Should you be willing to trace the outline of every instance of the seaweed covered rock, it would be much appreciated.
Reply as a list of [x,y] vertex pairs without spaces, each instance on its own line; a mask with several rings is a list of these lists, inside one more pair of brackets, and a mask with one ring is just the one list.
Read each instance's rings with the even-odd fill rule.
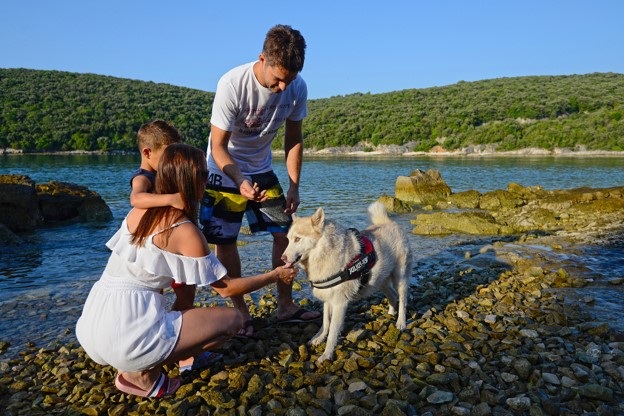
[[84,221],[107,221],[112,219],[112,212],[100,195],[82,186],[70,183],[52,181],[48,183],[38,185],[28,176],[11,174],[13,175],[0,175],[0,222],[13,232],[29,231],[44,223],[73,220]]
[[443,210],[419,215],[412,222],[415,226],[413,233],[426,235],[460,233],[487,235],[504,235],[531,232],[588,232],[605,228],[619,227],[624,225],[624,187],[604,188],[581,188],[565,190],[545,190],[540,187],[525,187],[511,182],[505,190],[497,190],[481,194],[474,190],[451,195],[443,202],[436,205]]
[[478,235],[495,235],[506,234],[510,231],[505,227],[498,224],[493,216],[487,212],[477,211],[469,211],[459,213],[437,212],[429,214],[419,214],[412,222],[415,226],[413,233],[423,235],[441,235],[455,233],[460,233]]
[[110,209],[99,195],[95,192],[90,190],[85,187],[71,183],[52,181],[45,184],[36,185],[38,199],[39,209],[46,222],[63,221],[77,219],[84,221],[106,221],[112,219],[112,213]]
[[388,212],[393,212],[399,214],[408,213],[414,211],[411,205],[397,198],[386,195],[383,195],[376,200],[382,203],[385,207]]

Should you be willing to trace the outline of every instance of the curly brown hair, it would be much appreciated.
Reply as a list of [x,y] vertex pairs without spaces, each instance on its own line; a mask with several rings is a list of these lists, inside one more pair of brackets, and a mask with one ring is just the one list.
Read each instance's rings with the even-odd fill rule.
[[305,57],[306,42],[300,32],[287,25],[276,25],[269,30],[266,36],[263,46],[263,53],[268,65],[281,67],[290,72],[299,73],[303,68]]

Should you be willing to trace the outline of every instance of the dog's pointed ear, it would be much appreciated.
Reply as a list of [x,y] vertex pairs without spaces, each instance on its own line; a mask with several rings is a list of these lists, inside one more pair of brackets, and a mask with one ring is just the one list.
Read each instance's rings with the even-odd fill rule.
[[311,218],[311,222],[314,227],[322,228],[324,224],[324,211],[322,207],[319,207],[316,211],[312,216]]

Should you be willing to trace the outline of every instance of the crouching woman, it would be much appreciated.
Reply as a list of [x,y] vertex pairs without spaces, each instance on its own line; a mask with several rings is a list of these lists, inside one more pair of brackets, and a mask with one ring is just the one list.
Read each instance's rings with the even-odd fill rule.
[[196,308],[180,311],[169,311],[161,290],[170,287],[172,282],[183,283],[190,287],[210,285],[220,296],[229,297],[252,292],[278,280],[290,285],[297,273],[296,269],[279,267],[267,273],[242,279],[229,277],[224,267],[210,251],[207,243],[196,224],[198,204],[204,192],[207,173],[205,154],[200,150],[185,144],[172,144],[165,149],[159,165],[155,192],[165,194],[180,193],[185,203],[184,210],[168,207],[130,210],[120,228],[106,244],[112,252],[100,279],[93,285],[76,326],[76,335],[89,357],[98,364],[114,366],[118,372],[115,382],[117,388],[123,392],[145,397],[160,397],[173,394],[180,385],[180,379],[169,379],[162,371],[162,365],[173,363],[218,347],[237,333],[244,323],[238,309],[227,307]]

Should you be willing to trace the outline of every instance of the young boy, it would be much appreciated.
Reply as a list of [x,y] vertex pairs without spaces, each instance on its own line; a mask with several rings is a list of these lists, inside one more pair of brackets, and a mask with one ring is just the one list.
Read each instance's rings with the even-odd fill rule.
[[[171,124],[163,120],[155,120],[141,126],[137,134],[137,141],[141,157],[141,167],[134,172],[130,181],[131,188],[130,201],[132,207],[144,209],[165,206],[171,206],[182,210],[183,205],[180,194],[154,194],[157,169],[162,153],[167,146],[173,143],[181,143],[182,139],[177,129]],[[175,284],[171,286],[176,293],[176,299],[173,306],[173,310],[185,310],[193,307],[194,294],[194,287],[185,287]]]
[[[171,124],[162,120],[155,120],[141,126],[137,134],[137,140],[141,158],[141,165],[133,174],[130,182],[131,186],[130,202],[132,207],[144,209],[165,206],[170,206],[180,209],[185,208],[180,194],[154,194],[157,169],[162,154],[167,146],[173,143],[181,143],[182,139],[177,129]],[[185,310],[193,308],[195,293],[195,285],[175,284],[171,285],[176,295],[172,310]],[[221,358],[221,354],[210,352],[205,352],[196,357],[180,361],[180,373],[197,368],[202,368]]]
[[155,120],[141,126],[137,134],[137,141],[141,157],[141,167],[134,172],[130,182],[131,186],[130,202],[133,207],[143,209],[164,206],[170,206],[181,209],[183,205],[179,194],[154,194],[156,173],[159,161],[163,151],[169,144],[182,142],[181,136],[175,127],[166,121],[160,120]]

